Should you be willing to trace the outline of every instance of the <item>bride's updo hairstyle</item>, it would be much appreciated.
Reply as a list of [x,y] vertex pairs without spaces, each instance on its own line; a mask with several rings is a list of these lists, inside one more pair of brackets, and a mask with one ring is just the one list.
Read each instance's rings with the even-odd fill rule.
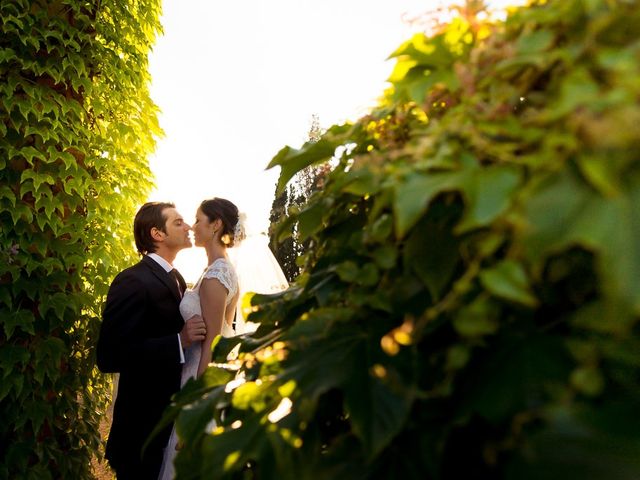
[[215,198],[203,201],[200,205],[200,209],[208,218],[210,222],[220,219],[222,223],[222,230],[221,241],[227,247],[237,246],[246,236],[243,219],[244,214],[240,214],[238,208],[231,201],[221,198]]

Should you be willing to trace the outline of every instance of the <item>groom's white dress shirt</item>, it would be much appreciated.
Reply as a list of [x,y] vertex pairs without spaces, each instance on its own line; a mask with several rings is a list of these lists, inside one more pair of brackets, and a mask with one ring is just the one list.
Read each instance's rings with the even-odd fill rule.
[[[162,257],[155,253],[150,253],[146,255],[157,263],[168,273],[172,271],[174,267]],[[183,365],[185,362],[184,352],[181,343],[180,334],[178,333],[179,352],[180,356],[180,361]],[[180,285],[179,288],[180,291]]]

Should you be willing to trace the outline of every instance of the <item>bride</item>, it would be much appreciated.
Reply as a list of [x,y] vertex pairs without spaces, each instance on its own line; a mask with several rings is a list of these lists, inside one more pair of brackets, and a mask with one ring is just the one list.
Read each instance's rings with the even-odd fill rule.
[[[195,315],[202,315],[206,325],[206,336],[203,342],[192,346],[185,351],[185,363],[182,368],[181,387],[192,377],[200,376],[206,369],[211,359],[211,345],[216,336],[220,334],[227,337],[236,335],[233,325],[235,316],[237,333],[244,333],[250,329],[251,325],[245,325],[240,314],[239,300],[245,291],[254,291],[260,293],[272,293],[287,287],[286,278],[265,242],[263,250],[255,241],[249,241],[250,249],[235,249],[234,262],[230,260],[227,250],[240,244],[246,237],[244,216],[232,202],[221,198],[214,198],[202,202],[196,213],[196,221],[192,228],[195,246],[204,247],[208,257],[208,266],[192,289],[186,291],[180,305],[181,316],[186,320]],[[173,464],[176,453],[177,435],[174,427],[165,450],[159,480],[173,480],[175,473]],[[240,276],[234,267],[234,263],[240,268]],[[260,279],[258,283],[254,282],[256,278]]]
[[[203,373],[211,359],[210,347],[215,337],[220,334],[224,336],[234,336],[232,323],[239,296],[238,277],[227,256],[227,249],[242,241],[245,235],[242,223],[239,219],[238,209],[232,202],[221,198],[214,198],[202,202],[196,213],[196,221],[192,227],[195,245],[206,249],[208,266],[192,289],[186,291],[180,304],[180,311],[183,318],[188,319],[195,315],[202,315],[206,325],[206,335],[204,341],[193,345],[185,351],[185,363],[182,370],[181,387],[189,379]],[[176,453],[177,435],[174,427],[165,451],[159,479],[172,479],[174,475],[173,461]]]

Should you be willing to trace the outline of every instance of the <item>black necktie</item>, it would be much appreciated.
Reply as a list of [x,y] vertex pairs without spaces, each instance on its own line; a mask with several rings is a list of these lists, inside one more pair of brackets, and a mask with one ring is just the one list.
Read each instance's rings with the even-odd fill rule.
[[174,267],[169,273],[175,280],[177,283],[179,292],[181,297],[182,297],[184,292],[183,287],[185,283],[183,278],[179,272]]

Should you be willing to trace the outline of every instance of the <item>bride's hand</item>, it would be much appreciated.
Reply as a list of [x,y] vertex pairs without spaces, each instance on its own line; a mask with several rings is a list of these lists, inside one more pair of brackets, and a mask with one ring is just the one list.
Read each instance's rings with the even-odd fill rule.
[[204,320],[200,315],[195,315],[186,321],[184,326],[180,334],[180,338],[183,348],[187,348],[195,342],[203,341],[206,333],[206,326]]

